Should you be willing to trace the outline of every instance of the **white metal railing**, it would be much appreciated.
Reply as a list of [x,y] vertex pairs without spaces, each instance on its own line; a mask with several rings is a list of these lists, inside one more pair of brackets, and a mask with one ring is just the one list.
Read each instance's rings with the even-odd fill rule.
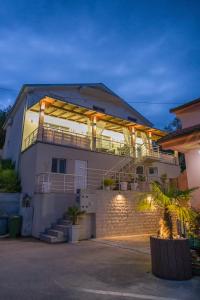
[[86,189],[90,190],[107,189],[105,182],[105,179],[112,179],[113,183],[110,188],[114,190],[119,190],[123,189],[122,184],[123,182],[125,185],[127,190],[132,190],[141,192],[150,191],[150,182],[153,180],[161,180],[156,176],[148,176],[141,174],[121,172],[117,172],[100,169],[87,168],[85,173],[87,174],[86,176],[73,174],[66,174],[46,172],[47,173],[41,173],[36,176],[36,184],[35,188],[36,192],[41,193],[65,193],[69,192],[76,193],[77,189],[86,190]]
[[[105,153],[127,157],[132,157],[140,161],[148,157],[154,159],[169,163],[174,164],[178,163],[175,158],[173,154],[169,154],[161,151],[159,146],[154,146],[147,143],[139,144],[135,143],[135,149],[123,143],[103,138],[96,138],[96,146],[95,151]],[[89,136],[78,133],[70,132],[63,129],[59,129],[44,125],[40,130],[36,129],[24,140],[23,147],[22,151],[30,146],[38,140],[50,143],[55,144],[70,146],[74,146],[78,148],[91,150],[91,146],[92,142]]]

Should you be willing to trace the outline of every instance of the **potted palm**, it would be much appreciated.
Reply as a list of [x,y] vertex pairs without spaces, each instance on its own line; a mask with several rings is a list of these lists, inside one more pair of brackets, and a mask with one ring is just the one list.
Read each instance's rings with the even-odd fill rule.
[[78,223],[79,217],[85,213],[85,212],[80,210],[77,206],[73,206],[68,208],[67,214],[69,217],[72,223],[69,229],[69,241],[72,243],[78,242],[79,241],[79,237],[80,225]]
[[169,279],[182,280],[190,279],[192,276],[192,269],[190,249],[188,239],[173,234],[173,224],[172,220],[174,216],[183,224],[194,218],[195,212],[190,207],[189,203],[192,192],[196,189],[189,189],[184,191],[176,190],[170,187],[167,188],[158,182],[151,182],[151,194],[143,194],[138,203],[138,211],[150,211],[159,210],[164,213],[159,222],[159,228],[157,236],[151,236],[150,239],[151,252],[152,272],[155,275],[161,278]]
[[107,191],[111,190],[111,188],[115,183],[115,181],[111,178],[105,178],[103,181],[103,188],[104,186],[105,190],[109,190]]

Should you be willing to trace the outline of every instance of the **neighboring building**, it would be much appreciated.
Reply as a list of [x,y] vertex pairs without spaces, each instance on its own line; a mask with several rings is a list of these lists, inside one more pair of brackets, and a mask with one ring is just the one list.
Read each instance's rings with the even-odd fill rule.
[[[122,99],[101,83],[95,84],[62,84],[58,85],[38,84],[24,85],[21,90],[5,124],[6,136],[3,154],[3,158],[11,158],[20,174],[22,185],[22,192],[32,197],[36,216],[38,211],[37,219],[46,218],[45,224],[55,221],[61,215],[66,207],[66,193],[70,203],[74,203],[77,189],[86,190],[100,189],[102,183],[102,179],[109,176],[120,181],[127,181],[127,178],[141,176],[146,183],[154,179],[158,179],[165,172],[171,180],[179,175],[179,167],[177,158],[173,155],[161,152],[156,141],[165,135],[165,132],[155,128],[149,121]],[[40,198],[48,195],[52,198],[46,202],[48,209],[52,208],[50,215],[43,214],[44,204]],[[34,236],[42,229],[39,225]],[[42,207],[36,208],[37,202]],[[50,205],[51,200],[54,204]]]
[[[170,112],[175,113],[177,118],[181,121],[182,129],[176,131],[164,137],[160,141],[160,145],[161,143],[163,149],[170,149],[181,152],[185,154],[186,166],[188,184],[189,188],[200,187],[200,98],[170,110]],[[200,188],[194,192],[192,202],[192,206],[196,208],[200,209]]]

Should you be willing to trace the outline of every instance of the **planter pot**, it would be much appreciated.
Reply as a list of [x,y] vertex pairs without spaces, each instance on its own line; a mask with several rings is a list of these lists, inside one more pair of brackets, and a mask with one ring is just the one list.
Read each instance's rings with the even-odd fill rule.
[[164,279],[175,280],[186,280],[191,279],[192,275],[192,263],[190,250],[189,243],[189,239],[177,239],[173,240],[156,238],[157,237],[150,237],[151,255],[152,269],[152,273],[156,276]]
[[120,189],[123,191],[127,191],[128,183],[126,182],[120,182]]
[[110,191],[111,190],[111,186],[105,186],[105,190],[108,191]]
[[0,218],[0,235],[4,235],[8,233],[8,217],[3,216],[1,217]]
[[130,183],[131,189],[131,190],[136,191],[138,188],[138,183]]
[[79,237],[80,233],[79,234],[80,230],[80,225],[71,225],[69,229],[69,242],[71,243],[75,243],[79,241]]

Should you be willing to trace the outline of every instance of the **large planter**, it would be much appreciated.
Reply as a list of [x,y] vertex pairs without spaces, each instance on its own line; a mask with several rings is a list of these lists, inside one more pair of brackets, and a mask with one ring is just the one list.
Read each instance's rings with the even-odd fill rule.
[[8,233],[8,217],[4,216],[1,216],[0,219],[0,235],[4,235]]
[[79,241],[80,231],[80,225],[71,225],[69,229],[69,242],[74,243],[78,242]]
[[192,264],[189,243],[188,239],[176,239],[172,240],[168,239],[163,239],[154,237],[150,237],[151,255],[152,268],[152,272],[155,276],[166,279],[173,280],[184,280],[191,279],[192,275]]

